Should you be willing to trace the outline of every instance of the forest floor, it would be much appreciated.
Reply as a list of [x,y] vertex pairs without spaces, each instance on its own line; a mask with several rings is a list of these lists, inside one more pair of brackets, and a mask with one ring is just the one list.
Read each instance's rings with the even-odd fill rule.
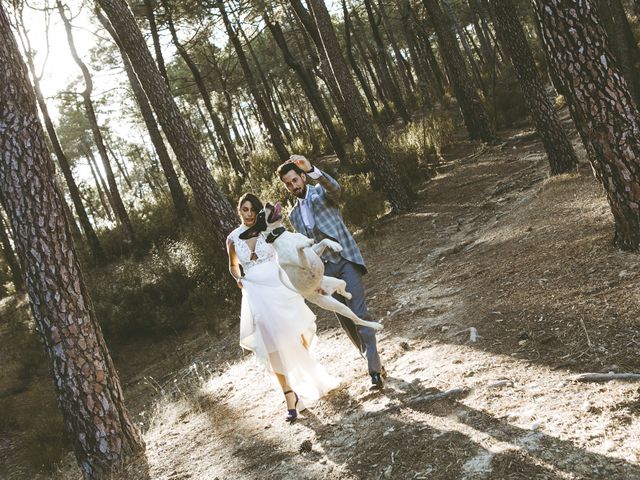
[[[369,392],[366,366],[331,314],[319,313],[317,355],[331,373],[342,377],[342,386],[306,410],[293,426],[284,422],[285,404],[275,384],[265,379],[251,356],[243,356],[237,344],[237,326],[219,338],[192,333],[145,349],[134,347],[116,357],[132,414],[142,423],[147,449],[144,465],[131,478],[174,479],[595,479],[640,480],[640,390],[635,382],[583,383],[574,378],[584,372],[640,372],[640,256],[618,251],[612,244],[613,223],[607,203],[580,149],[581,166],[578,173],[550,178],[542,146],[531,130],[501,131],[502,145],[486,146],[459,140],[447,151],[435,177],[420,190],[415,211],[381,220],[374,232],[358,239],[370,272],[365,278],[370,310],[386,326],[377,338],[388,375],[383,392]],[[56,472],[39,478],[80,478],[71,454]]]

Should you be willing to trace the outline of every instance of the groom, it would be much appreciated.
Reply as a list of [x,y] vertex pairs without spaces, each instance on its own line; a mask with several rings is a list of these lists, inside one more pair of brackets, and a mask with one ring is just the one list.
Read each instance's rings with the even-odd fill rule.
[[[347,283],[347,291],[353,295],[350,300],[337,296],[336,298],[347,305],[356,315],[367,320],[371,319],[366,306],[362,275],[367,272],[360,250],[345,224],[337,204],[342,188],[331,176],[315,167],[302,155],[292,155],[288,161],[279,166],[276,173],[289,191],[298,198],[290,216],[290,221],[295,230],[318,242],[325,238],[337,241],[344,249],[339,253],[326,250],[322,257],[325,267],[325,275],[341,279]],[[366,357],[371,378],[371,389],[382,389],[384,372],[376,346],[375,330],[369,327],[356,326],[351,320],[336,314],[343,328],[353,343]],[[308,184],[311,179],[315,184]]]

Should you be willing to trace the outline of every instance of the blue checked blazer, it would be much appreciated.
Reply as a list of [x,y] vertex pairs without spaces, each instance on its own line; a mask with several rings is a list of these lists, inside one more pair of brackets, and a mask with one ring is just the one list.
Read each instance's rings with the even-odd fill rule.
[[[341,192],[341,188],[337,181],[323,171],[320,176],[316,185],[307,184],[308,196],[315,222],[315,226],[313,234],[314,240],[318,242],[325,238],[329,238],[338,242],[343,248],[342,257],[362,267],[362,271],[366,274],[366,266],[360,251],[353,237],[347,228],[337,204]],[[299,202],[296,202],[290,214],[290,222],[296,231],[308,236],[303,220]],[[325,253],[324,258],[330,258]],[[307,175],[308,180],[313,180]]]

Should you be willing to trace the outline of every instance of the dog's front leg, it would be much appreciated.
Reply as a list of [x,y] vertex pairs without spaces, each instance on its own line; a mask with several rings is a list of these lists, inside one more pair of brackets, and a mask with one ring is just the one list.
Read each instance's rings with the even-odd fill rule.
[[305,253],[303,249],[310,247],[314,244],[314,240],[301,235],[302,238],[299,238],[295,246],[298,252],[299,262],[302,267],[307,268],[309,267],[309,263]]
[[332,251],[338,253],[343,250],[342,246],[338,243],[332,240],[328,239],[324,239],[317,243],[312,246],[313,251],[319,256],[321,256],[327,248]]

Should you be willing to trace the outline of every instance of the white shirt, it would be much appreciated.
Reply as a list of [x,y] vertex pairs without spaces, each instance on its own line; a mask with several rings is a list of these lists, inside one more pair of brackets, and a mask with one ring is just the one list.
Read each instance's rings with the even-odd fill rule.
[[[311,206],[310,191],[307,187],[306,192],[305,199],[298,198],[298,202],[300,207],[302,218],[308,233],[312,235],[315,224],[315,220]],[[312,179],[317,180],[322,175],[321,171],[314,167],[313,166],[313,170],[305,174]]]

